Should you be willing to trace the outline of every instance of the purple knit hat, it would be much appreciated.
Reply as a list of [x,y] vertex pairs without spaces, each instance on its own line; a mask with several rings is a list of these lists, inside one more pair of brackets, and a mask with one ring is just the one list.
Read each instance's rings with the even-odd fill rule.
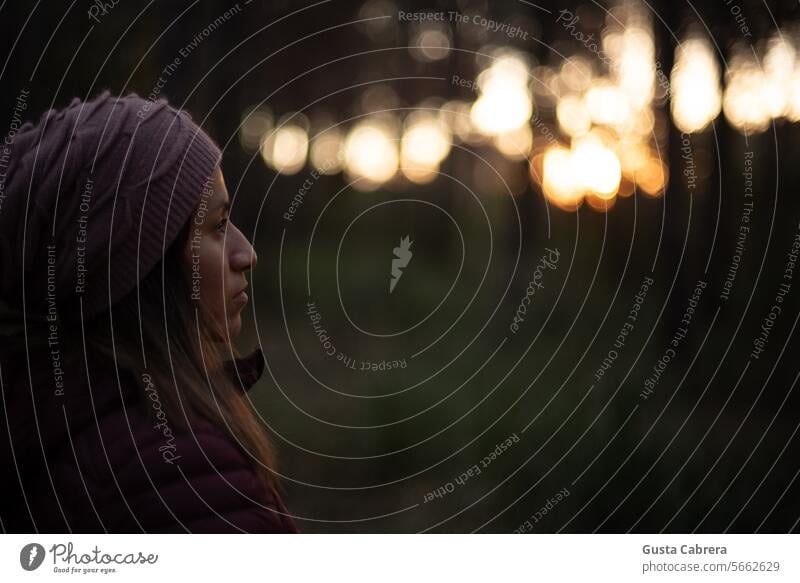
[[133,94],[116,99],[107,91],[86,103],[75,97],[66,109],[46,111],[35,125],[28,121],[0,147],[0,323],[8,325],[12,314],[26,312],[29,319],[39,320],[57,312],[59,318],[78,319],[82,313],[85,320],[101,313],[129,293],[159,261],[191,215],[222,156],[219,147],[191,119],[188,113],[174,109],[164,100],[150,102]]

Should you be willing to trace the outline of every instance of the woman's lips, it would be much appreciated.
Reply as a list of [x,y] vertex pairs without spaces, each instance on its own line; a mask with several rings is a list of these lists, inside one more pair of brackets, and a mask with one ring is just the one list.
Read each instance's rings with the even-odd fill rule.
[[232,298],[233,305],[239,305],[243,306],[247,304],[249,300],[249,297],[245,290],[242,290]]

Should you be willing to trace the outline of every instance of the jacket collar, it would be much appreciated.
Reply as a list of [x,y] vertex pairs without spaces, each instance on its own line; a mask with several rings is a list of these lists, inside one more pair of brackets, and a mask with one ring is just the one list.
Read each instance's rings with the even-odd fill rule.
[[243,392],[247,392],[259,379],[263,374],[265,366],[265,358],[261,348],[257,348],[247,355],[224,362],[225,369],[235,386],[239,387]]

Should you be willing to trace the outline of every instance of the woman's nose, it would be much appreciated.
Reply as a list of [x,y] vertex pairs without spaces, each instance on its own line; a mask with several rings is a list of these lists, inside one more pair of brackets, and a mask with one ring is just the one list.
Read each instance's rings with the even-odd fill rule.
[[258,260],[257,254],[254,248],[242,233],[237,231],[239,241],[232,253],[231,258],[231,266],[234,271],[248,271],[255,268]]

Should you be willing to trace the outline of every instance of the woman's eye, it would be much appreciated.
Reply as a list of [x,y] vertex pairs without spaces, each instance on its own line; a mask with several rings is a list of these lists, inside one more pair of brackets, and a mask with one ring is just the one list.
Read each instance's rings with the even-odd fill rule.
[[217,231],[224,233],[228,224],[228,218],[226,217],[219,221],[216,226]]

